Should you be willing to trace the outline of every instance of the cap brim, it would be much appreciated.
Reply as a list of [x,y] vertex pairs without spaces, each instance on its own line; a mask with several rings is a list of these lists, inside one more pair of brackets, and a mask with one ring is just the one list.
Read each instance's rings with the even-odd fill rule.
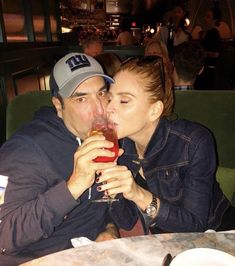
[[86,71],[86,73],[76,76],[69,81],[60,88],[59,93],[62,97],[70,97],[79,85],[86,80],[93,77],[98,77],[96,76],[102,77],[109,83],[114,83],[114,80],[109,76],[103,73],[92,72],[88,73]]

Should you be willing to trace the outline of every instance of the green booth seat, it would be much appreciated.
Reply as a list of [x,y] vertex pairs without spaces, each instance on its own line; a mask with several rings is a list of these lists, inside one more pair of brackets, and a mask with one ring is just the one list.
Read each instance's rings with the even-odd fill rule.
[[25,123],[26,123],[32,120],[35,111],[36,111],[42,106],[52,106],[51,98],[51,94],[50,91],[31,91],[33,92],[29,92],[17,96],[9,103],[7,107],[6,126],[6,137],[7,139],[21,126]]
[[[235,139],[234,135],[235,129],[235,91],[177,91],[175,94],[175,107],[174,112],[176,116],[198,122],[209,128],[214,134],[218,149],[219,166],[217,173],[217,179],[224,193],[232,203],[235,190]],[[52,106],[50,91],[33,91],[16,97],[7,105],[6,130],[7,139],[23,124],[30,121],[33,117],[34,112],[42,106]]]
[[175,91],[175,106],[174,110],[175,116],[197,122],[207,127],[213,134],[215,138],[217,147],[218,161],[219,166],[230,168],[235,168],[235,91],[199,91],[194,90],[190,91]]
[[220,167],[217,169],[216,178],[217,180],[220,185],[221,188],[226,197],[229,199],[233,206],[235,206],[235,169],[222,167]]

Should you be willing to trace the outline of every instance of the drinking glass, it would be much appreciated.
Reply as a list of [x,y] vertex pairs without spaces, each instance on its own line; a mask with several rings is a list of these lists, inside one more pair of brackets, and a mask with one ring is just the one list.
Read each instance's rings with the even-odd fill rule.
[[[89,135],[93,135],[98,133],[99,132],[103,132],[101,133],[105,136],[106,140],[113,142],[113,147],[107,149],[115,153],[113,157],[102,156],[98,156],[98,157],[94,159],[94,162],[112,162],[118,157],[118,153],[119,149],[118,140],[114,124],[110,121],[109,121],[107,117],[103,116],[98,116],[93,120],[91,129]],[[104,195],[102,199],[92,200],[92,202],[106,202],[110,203],[114,201],[118,201],[120,199],[113,198],[109,196]],[[96,178],[100,175],[96,174]]]

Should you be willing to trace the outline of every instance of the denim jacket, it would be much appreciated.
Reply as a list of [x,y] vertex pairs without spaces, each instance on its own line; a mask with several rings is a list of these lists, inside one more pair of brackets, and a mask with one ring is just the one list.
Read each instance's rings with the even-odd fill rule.
[[[145,151],[144,159],[139,159],[136,151],[134,142],[127,138],[123,139],[122,146],[124,152],[123,156],[119,159],[119,163],[127,166],[135,178],[139,173],[140,168],[142,167],[149,191],[156,195],[160,200],[160,208],[157,216],[151,223],[156,230],[153,230],[154,234],[158,229],[161,232],[197,232],[204,231],[208,229],[217,229],[221,222],[222,216],[230,204],[228,200],[226,199],[217,182],[215,176],[217,165],[216,153],[214,140],[209,130],[198,124],[184,120],[180,120],[170,121],[165,119],[161,119]],[[145,220],[145,229],[148,227]],[[140,216],[144,213],[138,212]]]

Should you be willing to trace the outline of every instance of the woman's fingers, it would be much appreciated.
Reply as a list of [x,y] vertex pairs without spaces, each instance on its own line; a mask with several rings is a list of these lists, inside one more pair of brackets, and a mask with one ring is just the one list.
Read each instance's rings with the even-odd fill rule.
[[130,171],[124,166],[116,166],[114,167],[102,170],[100,175],[96,182],[100,184],[100,191],[104,191],[108,190],[109,194],[114,194],[127,192],[131,190],[134,182],[134,180]]

